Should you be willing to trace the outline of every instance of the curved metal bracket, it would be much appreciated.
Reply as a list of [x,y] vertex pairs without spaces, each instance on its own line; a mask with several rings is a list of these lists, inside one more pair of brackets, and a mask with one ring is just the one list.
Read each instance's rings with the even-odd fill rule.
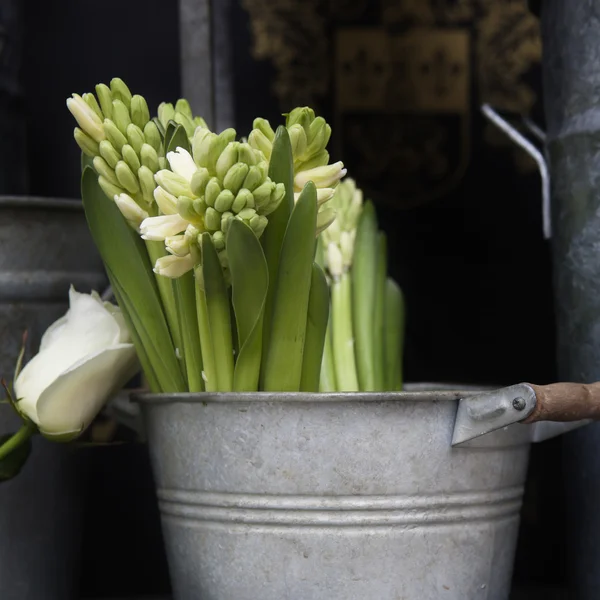
[[[529,154],[535,161],[538,167],[541,179],[542,187],[542,209],[543,229],[544,239],[551,239],[550,183],[549,171],[545,157],[536,147],[505,119],[501,116],[488,104],[483,104],[481,108],[482,113],[494,124],[500,129],[512,140]],[[523,118],[524,123],[528,128],[540,141],[545,142],[546,136],[544,132],[534,123],[529,118]]]

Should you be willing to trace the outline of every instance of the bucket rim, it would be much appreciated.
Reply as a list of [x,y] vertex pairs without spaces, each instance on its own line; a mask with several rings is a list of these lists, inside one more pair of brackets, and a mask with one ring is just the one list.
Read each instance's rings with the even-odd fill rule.
[[456,402],[462,398],[500,389],[501,385],[492,386],[488,385],[428,383],[406,383],[404,391],[390,392],[232,392],[157,393],[143,392],[132,393],[130,397],[132,402],[150,406],[181,403],[188,404],[217,404],[257,402],[270,403],[278,402],[307,404],[316,403],[330,404],[354,402],[368,403],[397,402],[429,402],[452,401]]
[[5,208],[30,209],[35,208],[40,209],[59,210],[83,212],[83,205],[80,199],[75,199],[22,195],[0,195],[0,209]]

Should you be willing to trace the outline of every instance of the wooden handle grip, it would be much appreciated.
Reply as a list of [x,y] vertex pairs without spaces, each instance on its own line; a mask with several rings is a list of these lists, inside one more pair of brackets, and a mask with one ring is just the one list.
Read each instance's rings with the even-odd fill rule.
[[535,409],[523,422],[528,423],[539,421],[555,421],[564,422],[588,419],[600,420],[600,382],[591,384],[559,383],[541,386],[527,383],[534,390],[537,399]]

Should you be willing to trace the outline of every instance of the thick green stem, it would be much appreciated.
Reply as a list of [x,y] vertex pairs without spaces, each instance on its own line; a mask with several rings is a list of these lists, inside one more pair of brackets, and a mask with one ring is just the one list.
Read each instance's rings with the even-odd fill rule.
[[335,375],[335,370],[333,354],[332,323],[331,309],[330,312],[326,334],[323,357],[323,363],[321,369],[319,390],[322,392],[334,392],[338,391]]
[[218,390],[215,368],[215,360],[207,308],[205,292],[200,284],[196,283],[196,301],[197,317],[203,363],[204,380],[205,390],[208,392],[213,392]]
[[305,339],[300,387],[300,391],[311,392],[319,392],[320,373],[323,361],[323,353],[330,308],[330,296],[329,289],[325,275],[322,268],[314,262],[312,271]]
[[384,328],[387,270],[387,246],[384,232],[379,232],[377,242],[377,264],[376,279],[375,308],[373,314],[373,345],[375,377],[375,391],[386,391],[385,358],[385,336]]
[[4,459],[15,450],[28,441],[36,431],[36,427],[30,423],[24,423],[19,430],[0,446],[0,460]]
[[[177,305],[173,279],[159,275],[155,275],[155,277],[164,312],[172,339],[174,347],[181,351],[182,347],[181,331],[177,311]],[[146,246],[151,263],[153,268],[158,259],[167,255],[163,242],[155,241],[146,241]]]
[[352,297],[353,324],[355,340],[357,372],[361,391],[372,391],[377,390],[373,328],[373,317],[376,306],[377,266],[378,246],[376,213],[371,202],[367,202],[363,209],[357,229],[352,270],[353,298]]
[[352,308],[351,279],[349,273],[344,273],[339,280],[333,282],[331,286],[332,302],[332,319],[333,353],[335,372],[338,390],[346,392],[359,390],[354,349],[354,338],[352,320]]
[[181,350],[184,360],[189,392],[199,392],[204,390],[202,375],[202,357],[197,316],[195,296],[195,281],[192,273],[186,273],[175,281],[179,318],[181,326],[181,332],[182,346]]

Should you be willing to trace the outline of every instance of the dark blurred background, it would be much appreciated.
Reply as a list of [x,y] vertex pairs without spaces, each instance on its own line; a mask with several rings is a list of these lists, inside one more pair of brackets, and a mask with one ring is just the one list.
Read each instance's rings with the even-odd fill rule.
[[[343,160],[354,178],[376,204],[381,227],[387,232],[391,271],[404,290],[407,303],[406,380],[501,384],[531,381],[542,384],[556,380],[550,249],[542,235],[540,179],[533,161],[480,116],[483,101],[510,113],[528,115],[543,128],[540,68],[541,48],[538,21],[522,0],[213,0],[213,58],[229,65],[212,77],[232,75],[230,123],[243,135],[250,131],[253,117],[263,116],[278,124],[282,114],[297,105],[309,104],[333,124],[332,159]],[[73,122],[64,101],[73,92],[91,91],[96,83],[122,76],[132,90],[145,96],[152,110],[161,100],[174,101],[184,92],[180,70],[180,31],[178,2],[162,0],[84,0],[50,3],[39,0],[15,0],[11,18],[21,22],[21,35],[4,23],[2,47],[22,50],[21,60],[12,62],[12,90],[2,92],[3,134],[14,138],[14,155],[4,157],[3,193],[26,193],[39,196],[77,198],[79,193],[79,152],[72,138]],[[121,432],[123,444],[85,450],[88,483],[83,555],[82,595],[89,598],[130,597],[168,593],[169,585],[146,448]],[[515,572],[516,587],[564,585],[564,514],[560,484],[560,440],[552,440],[533,449]],[[199,65],[197,85],[207,76]],[[194,0],[180,0],[188,8]]]

